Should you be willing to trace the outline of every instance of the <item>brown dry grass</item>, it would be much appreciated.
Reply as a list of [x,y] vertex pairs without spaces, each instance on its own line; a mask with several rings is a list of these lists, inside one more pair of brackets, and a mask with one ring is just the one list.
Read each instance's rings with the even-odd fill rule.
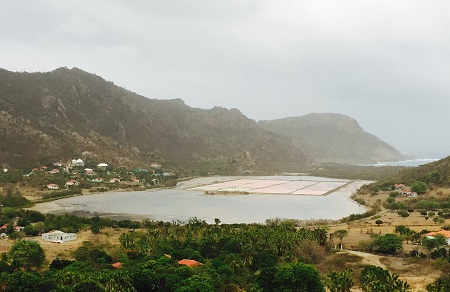
[[[129,230],[127,229],[116,230],[111,228],[104,228],[100,234],[94,234],[89,230],[82,231],[77,234],[77,240],[63,243],[55,243],[42,240],[41,236],[31,237],[27,237],[26,240],[33,240],[40,243],[41,247],[44,249],[46,256],[46,260],[43,267],[48,267],[53,260],[58,257],[60,259],[73,259],[73,252],[86,241],[92,242],[97,246],[102,248],[114,259],[118,258],[120,250],[119,236]],[[0,239],[0,253],[7,253],[15,242],[10,239]]]
[[[418,211],[411,213],[409,217],[403,218],[395,212],[384,209],[375,216],[358,221],[333,225],[328,228],[330,232],[343,229],[348,231],[348,235],[343,239],[343,243],[346,248],[353,249],[358,249],[363,242],[370,242],[372,234],[382,235],[395,232],[395,227],[399,225],[405,225],[414,231],[419,232],[423,230],[436,231],[440,230],[445,225],[450,225],[450,220],[447,219],[444,224],[436,224],[430,219],[426,220]],[[400,257],[379,256],[379,260],[389,271],[399,275],[400,279],[408,282],[411,287],[411,291],[424,291],[427,284],[431,283],[450,267],[447,262],[440,265],[435,260]],[[381,206],[389,196],[389,192],[382,192],[374,197],[369,194],[360,195],[357,197],[364,200],[368,206]],[[406,255],[413,250],[418,250],[428,255],[428,251],[420,245],[404,242],[402,253]],[[446,189],[438,188],[420,198],[428,198],[432,196],[446,196],[450,195],[450,189]],[[347,263],[343,263],[343,267],[353,267],[356,276],[361,269],[357,267],[365,263],[362,257],[359,262]],[[396,199],[396,201],[405,203],[413,198],[402,197]],[[375,224],[376,219],[385,222],[379,226]],[[331,261],[336,260],[336,256],[330,257]],[[339,239],[334,239],[335,244],[339,243]],[[362,291],[356,288],[351,291]],[[333,266],[331,263],[326,264]]]

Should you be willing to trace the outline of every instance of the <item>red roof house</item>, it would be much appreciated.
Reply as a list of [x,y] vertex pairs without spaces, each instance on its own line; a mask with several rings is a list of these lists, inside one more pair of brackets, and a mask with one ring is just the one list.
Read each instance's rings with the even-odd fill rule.
[[118,269],[122,268],[122,265],[124,265],[120,262],[115,262],[117,263],[113,263],[112,266],[113,268]]
[[197,261],[188,259],[184,259],[179,261],[178,260],[178,264],[183,265],[185,265],[189,267],[194,267],[203,265],[203,264]]

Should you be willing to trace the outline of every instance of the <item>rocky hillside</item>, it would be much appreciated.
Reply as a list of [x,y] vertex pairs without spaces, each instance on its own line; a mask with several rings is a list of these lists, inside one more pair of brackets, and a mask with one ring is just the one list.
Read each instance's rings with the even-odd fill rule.
[[97,76],[78,69],[61,68],[47,73],[16,73],[0,69],[0,164],[16,167],[50,163],[79,157],[124,166],[145,166],[157,161],[168,166],[192,169],[203,167],[217,171],[245,170],[249,169],[274,171],[294,169],[296,165],[312,162],[310,156],[299,148],[293,146],[290,140],[277,134],[266,131],[235,109],[229,110],[217,107],[209,110],[190,108],[181,100],[163,100],[149,99],[121,88]]
[[344,115],[332,113],[313,113],[304,116],[287,118],[268,121],[260,121],[259,125],[265,129],[272,132],[290,137],[297,145],[301,145],[316,155],[314,160],[322,162],[353,163],[372,163],[380,161],[398,161],[408,158],[390,145],[382,141],[374,135],[367,133],[361,128],[356,120],[350,117]]
[[332,162],[361,163],[385,160],[398,160],[404,158],[397,150],[362,130],[354,119],[336,114],[313,114],[302,117],[262,122],[258,123],[246,117],[237,109],[226,109],[217,107],[208,110],[191,108],[180,99],[164,100],[149,99],[119,87],[98,76],[78,69],[60,68],[48,73],[19,73],[0,70],[0,165],[12,167],[25,167],[76,158],[107,162],[112,165],[131,166],[145,166],[158,161],[166,166],[225,173],[248,170],[265,171],[295,171],[299,166],[315,162]]

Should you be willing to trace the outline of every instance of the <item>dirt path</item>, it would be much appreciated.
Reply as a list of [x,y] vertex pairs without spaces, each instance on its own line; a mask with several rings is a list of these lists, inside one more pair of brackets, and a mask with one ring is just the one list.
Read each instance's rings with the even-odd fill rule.
[[373,265],[386,269],[386,266],[380,262],[380,260],[381,256],[376,255],[368,253],[358,251],[348,250],[343,250],[343,252],[345,252],[356,255],[362,258],[362,264]]

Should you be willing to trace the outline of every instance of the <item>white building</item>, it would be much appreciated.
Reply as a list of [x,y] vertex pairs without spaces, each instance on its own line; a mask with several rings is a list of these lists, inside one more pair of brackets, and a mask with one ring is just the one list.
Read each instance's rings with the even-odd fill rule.
[[52,183],[50,184],[49,185],[48,183],[47,188],[53,190],[58,190],[59,188],[60,187],[56,184]]
[[80,159],[75,160],[74,158],[71,162],[72,165],[75,166],[84,167],[84,161]]
[[67,233],[57,230],[55,230],[55,231],[47,233],[42,234],[42,238],[43,240],[52,242],[61,243],[69,241],[72,241],[77,239],[77,234],[73,233]]

